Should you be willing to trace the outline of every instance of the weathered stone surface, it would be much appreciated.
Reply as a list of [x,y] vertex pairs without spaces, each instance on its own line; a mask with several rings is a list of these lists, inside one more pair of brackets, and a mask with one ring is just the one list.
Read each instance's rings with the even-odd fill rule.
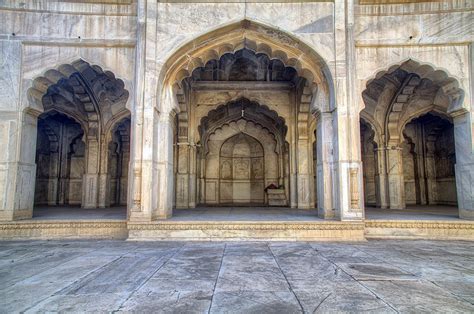
[[[249,313],[274,312],[281,313],[366,311],[375,313],[452,311],[473,312],[473,255],[470,242],[401,241],[387,240],[354,244],[302,242],[296,243],[231,242],[202,243],[99,241],[68,241],[0,242],[0,261],[4,280],[0,289],[0,310],[10,312],[79,312],[88,311],[113,312],[206,312],[217,313],[228,312]],[[372,257],[372,262],[363,260]],[[355,262],[356,257],[363,262]]]
[[[474,220],[473,69],[473,3],[451,0],[430,2],[409,0],[321,1],[151,1],[144,0],[24,1],[5,0],[0,3],[0,158],[0,221],[32,219],[34,207],[72,205],[87,208],[106,208],[114,205],[127,206],[126,220],[140,224],[173,217],[173,210],[195,208],[200,205],[276,205],[302,209],[318,208],[319,218],[361,222],[365,217],[365,205],[401,211],[412,205],[457,206],[459,218]],[[387,227],[402,237],[472,239],[471,229],[439,226],[441,236],[428,226]],[[362,238],[361,233],[342,232],[338,235],[288,233],[296,239],[337,238]],[[50,227],[50,233],[24,228],[23,237],[66,236],[64,228]],[[376,222],[367,230],[367,237],[387,237]],[[270,186],[282,191],[276,202],[264,189]],[[202,231],[181,236],[190,240],[207,235]],[[149,232],[136,225],[131,234],[147,236]],[[76,235],[104,235],[81,228]],[[353,256],[351,263],[367,262],[367,258]],[[112,228],[116,237],[124,236],[124,229]],[[278,238],[278,231],[265,234],[270,238]],[[235,232],[235,238],[245,238],[248,234]],[[165,239],[172,234],[163,231],[159,236]]]

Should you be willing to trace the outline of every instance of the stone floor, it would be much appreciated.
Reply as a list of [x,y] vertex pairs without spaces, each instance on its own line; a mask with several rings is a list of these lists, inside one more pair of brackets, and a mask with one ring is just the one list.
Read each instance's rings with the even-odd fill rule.
[[[175,209],[171,220],[184,221],[276,221],[307,221],[322,220],[317,217],[317,210],[303,210],[275,207],[199,207],[195,209]],[[366,219],[372,219],[415,220],[458,220],[458,211],[456,207],[444,206],[413,206],[403,210],[384,210],[377,208],[372,208],[368,207],[366,210]],[[69,220],[88,219],[126,219],[126,207],[120,207],[89,209],[85,209],[78,207],[59,207],[38,207],[34,209],[34,219],[49,220],[71,219]]]
[[126,207],[97,208],[89,209],[82,208],[78,206],[40,206],[34,208],[33,213],[33,219],[50,220],[71,220],[94,219],[92,220],[101,219],[121,219],[125,220],[127,215],[126,214]]
[[394,241],[372,241],[354,244],[336,243],[252,243],[246,242],[210,243],[99,241],[46,241],[0,242],[0,312],[105,311],[183,313],[261,313],[366,312],[474,312],[474,252],[472,242]]
[[365,211],[366,217],[368,219],[372,219],[379,220],[377,219],[390,220],[459,220],[458,212],[458,208],[454,206],[443,206],[439,205],[435,206],[431,205],[417,205],[415,206],[407,206],[407,208],[402,210],[395,210],[383,209],[371,207],[367,207]]

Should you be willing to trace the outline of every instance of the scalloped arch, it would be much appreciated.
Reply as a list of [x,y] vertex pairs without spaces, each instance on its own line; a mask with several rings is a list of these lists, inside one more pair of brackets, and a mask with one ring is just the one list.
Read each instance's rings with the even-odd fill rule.
[[[411,121],[418,112],[428,112],[434,110],[453,116],[468,112],[463,106],[464,92],[460,87],[457,79],[448,75],[446,71],[436,68],[431,65],[409,59],[391,66],[386,70],[377,72],[375,76],[366,82],[366,89],[361,93],[369,98],[367,100],[364,96],[365,107],[361,112],[361,116],[367,109],[373,111],[381,105],[380,100],[384,91],[388,88],[395,88],[392,96],[389,102],[385,98],[386,107],[381,111],[384,115],[384,121],[380,122],[381,130],[387,144],[394,145],[403,139],[402,133],[407,121]],[[410,100],[415,91],[425,79],[431,82],[438,90],[433,96],[432,105],[412,113],[412,108],[408,106]],[[439,95],[444,95],[448,101],[444,104],[437,103],[436,97]],[[398,69],[402,73],[406,73],[406,76],[397,76]],[[393,73],[392,79],[384,78]],[[372,114],[367,112],[366,118]],[[377,118],[371,116],[375,122]],[[392,84],[392,87],[386,84]]]
[[[240,98],[236,100],[228,102],[208,112],[207,116],[202,117],[198,128],[201,135],[201,141],[205,148],[204,151],[207,152],[207,142],[212,135],[225,124],[229,124],[243,118],[240,114],[240,109],[237,113],[236,109],[243,103],[246,107],[251,110],[244,119],[255,124],[259,125],[268,132],[275,135],[274,137],[279,145],[283,144],[287,130],[284,118],[280,117],[276,111],[272,110],[266,106],[250,100],[246,98]],[[267,117],[264,119],[258,119],[256,115]],[[214,122],[213,120],[217,118]]]
[[[260,143],[266,146],[271,146],[271,151],[278,154],[277,148],[278,141],[275,135],[266,127],[254,121],[247,120],[243,119],[238,119],[236,120],[228,121],[220,125],[211,132],[207,140],[212,141],[224,131],[222,130],[229,128],[233,130],[232,134],[227,134],[226,139],[227,141],[230,137],[234,136],[240,132],[242,132],[256,139]],[[205,154],[209,151],[206,150],[202,152]],[[272,141],[268,141],[271,137]]]
[[384,75],[392,73],[398,69],[404,70],[408,73],[412,73],[418,75],[422,79],[428,79],[432,82],[440,87],[441,89],[451,100],[449,108],[447,108],[448,113],[451,114],[460,111],[467,111],[463,106],[464,90],[460,88],[459,80],[449,74],[448,70],[437,68],[434,66],[411,58],[404,61],[396,63],[388,67],[388,69],[376,72],[375,76],[367,81],[366,88],[376,80],[382,78]]
[[[29,105],[25,110],[34,113],[38,115],[46,110],[44,97],[47,95],[48,91],[55,89],[60,92],[63,98],[78,108],[78,112],[82,112],[85,120],[93,126],[104,116],[105,121],[110,119],[114,116],[123,112],[129,112],[126,106],[127,101],[129,98],[129,92],[125,88],[124,82],[120,79],[116,78],[113,72],[104,70],[98,65],[92,65],[82,59],[78,59],[68,64],[63,64],[51,69],[46,70],[43,74],[37,77],[33,80],[32,85],[27,91],[27,97]],[[60,88],[61,82],[68,82],[70,88]],[[77,107],[77,100],[82,104],[81,108]],[[59,110],[55,105],[54,109]],[[68,111],[67,115],[72,115]],[[105,106],[108,108],[101,108]]]
[[332,77],[326,62],[321,56],[308,45],[291,35],[278,29],[256,22],[245,19],[216,29],[193,39],[176,50],[165,62],[160,73],[160,79],[163,83],[162,90],[159,90],[160,98],[165,97],[166,93],[163,89],[169,89],[178,84],[185,78],[190,76],[195,68],[205,65],[208,61],[219,58],[226,53],[233,53],[245,47],[257,53],[264,53],[271,59],[279,59],[285,66],[292,67],[297,71],[298,75],[305,78],[308,86],[313,86],[313,92],[317,91],[318,97],[312,97],[318,100],[316,109],[323,110],[334,107],[335,101]]

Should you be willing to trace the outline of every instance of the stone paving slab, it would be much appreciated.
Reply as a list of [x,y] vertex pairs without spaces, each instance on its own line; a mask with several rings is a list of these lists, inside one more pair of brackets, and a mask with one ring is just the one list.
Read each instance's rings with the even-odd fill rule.
[[472,242],[374,240],[362,243],[270,242],[221,242],[209,243],[103,241],[97,240],[71,241],[30,241],[0,242],[0,313],[29,312],[95,312],[222,313],[325,313],[329,312],[418,313],[474,312],[474,258]]

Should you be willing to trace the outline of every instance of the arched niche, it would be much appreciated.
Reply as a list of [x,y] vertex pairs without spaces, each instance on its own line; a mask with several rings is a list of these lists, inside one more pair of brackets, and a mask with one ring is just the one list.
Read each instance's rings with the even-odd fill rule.
[[254,138],[244,133],[239,133],[227,139],[221,146],[219,160],[219,190],[219,204],[232,204],[263,205],[265,201],[264,186],[265,181],[264,156],[264,150],[262,144]]
[[[100,67],[80,59],[68,64],[64,64],[46,71],[40,76],[35,78],[27,92],[28,105],[25,109],[25,114],[36,121],[38,114],[40,124],[43,117],[54,112],[60,113],[77,122],[82,130],[81,136],[77,138],[75,143],[70,144],[69,163],[64,165],[60,169],[69,169],[68,184],[64,183],[60,179],[56,188],[47,188],[56,191],[50,193],[59,195],[55,201],[47,201],[48,205],[57,204],[81,205],[86,208],[106,207],[110,205],[109,198],[110,177],[108,173],[109,143],[110,130],[117,121],[131,114],[126,107],[129,93],[124,87],[123,81],[115,77],[112,72],[104,70]],[[35,137],[38,131],[36,127],[23,130]],[[61,144],[61,138],[68,138],[67,134],[58,133],[57,138]],[[67,186],[68,192],[62,192]],[[38,194],[40,188],[37,184]],[[52,200],[52,195],[47,197]]]
[[[244,119],[240,119],[222,125],[214,131],[208,138],[207,142],[208,152],[203,152],[200,157],[203,161],[204,168],[201,172],[202,176],[202,183],[203,197],[201,201],[204,204],[221,204],[229,203],[229,191],[233,191],[234,173],[237,179],[243,177],[242,173],[244,166],[237,169],[232,168],[232,182],[228,183],[229,175],[226,168],[222,169],[226,164],[230,166],[229,159],[232,149],[236,148],[235,143],[239,140],[244,140],[243,146],[241,142],[237,148],[245,146],[249,149],[249,156],[244,158],[248,166],[247,179],[248,184],[258,186],[258,195],[262,196],[264,188],[271,184],[278,186],[282,179],[281,166],[282,159],[281,150],[277,148],[277,142],[274,134],[271,133],[261,125]],[[265,204],[264,199],[254,197],[249,200],[254,200],[258,203]],[[236,164],[232,163],[232,166],[242,165],[236,155]],[[257,163],[253,166],[248,162],[252,161],[252,155]],[[252,172],[259,175],[251,179]],[[222,192],[224,192],[224,198],[220,197]],[[239,152],[232,150],[232,154]],[[250,152],[254,152],[253,156]],[[253,202],[246,202],[249,204]],[[240,171],[236,173],[234,171]]]
[[36,147],[36,158],[35,158],[37,169],[35,187],[35,198],[34,202],[35,206],[46,206],[81,205],[82,197],[83,176],[85,172],[85,148],[84,137],[85,133],[81,125],[77,121],[66,115],[57,111],[53,110],[40,115],[38,119],[38,133]]
[[[329,164],[332,150],[322,147],[331,146],[328,142],[335,140],[331,120],[335,108],[334,83],[326,61],[308,45],[292,35],[258,22],[245,20],[229,24],[197,37],[175,50],[161,67],[156,93],[156,112],[160,112],[156,118],[157,140],[153,142],[159,164],[156,173],[165,173],[174,178],[172,183],[167,179],[157,176],[153,185],[160,187],[161,198],[156,200],[159,217],[170,217],[173,204],[180,208],[194,207],[201,202],[218,202],[218,186],[209,180],[217,180],[218,176],[206,177],[206,160],[203,156],[209,152],[208,141],[203,138],[213,132],[201,133],[201,119],[221,106],[244,98],[258,101],[261,108],[263,104],[293,125],[290,134],[276,136],[278,157],[276,185],[285,187],[287,204],[295,208],[314,208],[315,203],[312,160],[313,153],[310,130],[315,116],[324,113],[324,123],[317,124],[318,133],[327,137],[326,141],[318,141],[318,150],[322,156],[319,170],[321,179],[331,176]],[[274,131],[276,126],[259,122],[264,116],[253,119],[249,115],[246,121],[261,125],[273,134],[283,133]],[[332,212],[321,216],[334,217],[333,201],[325,199],[322,212]],[[332,196],[332,182],[319,192]],[[224,122],[230,124],[236,121],[237,117]],[[199,95],[205,89],[209,95]],[[175,195],[173,202],[169,195]]]
[[[458,80],[451,76],[447,72],[413,60],[408,60],[376,74],[374,78],[368,81],[367,86],[362,95],[365,105],[360,115],[372,125],[375,133],[374,139],[379,146],[378,155],[380,175],[382,179],[379,184],[382,201],[381,207],[389,207],[393,209],[403,209],[408,205],[452,205],[459,203],[460,217],[471,217],[470,206],[471,193],[466,193],[466,184],[471,184],[465,173],[469,173],[472,166],[472,143],[470,135],[472,131],[470,116],[464,106],[464,92],[460,87]],[[453,176],[444,175],[442,179],[436,176],[436,154],[440,152],[436,148],[436,140],[439,136],[451,149],[450,158],[443,156],[444,160],[457,160],[450,168]],[[440,189],[447,191],[446,195],[438,197],[436,192]],[[452,169],[464,169],[462,172]]]

